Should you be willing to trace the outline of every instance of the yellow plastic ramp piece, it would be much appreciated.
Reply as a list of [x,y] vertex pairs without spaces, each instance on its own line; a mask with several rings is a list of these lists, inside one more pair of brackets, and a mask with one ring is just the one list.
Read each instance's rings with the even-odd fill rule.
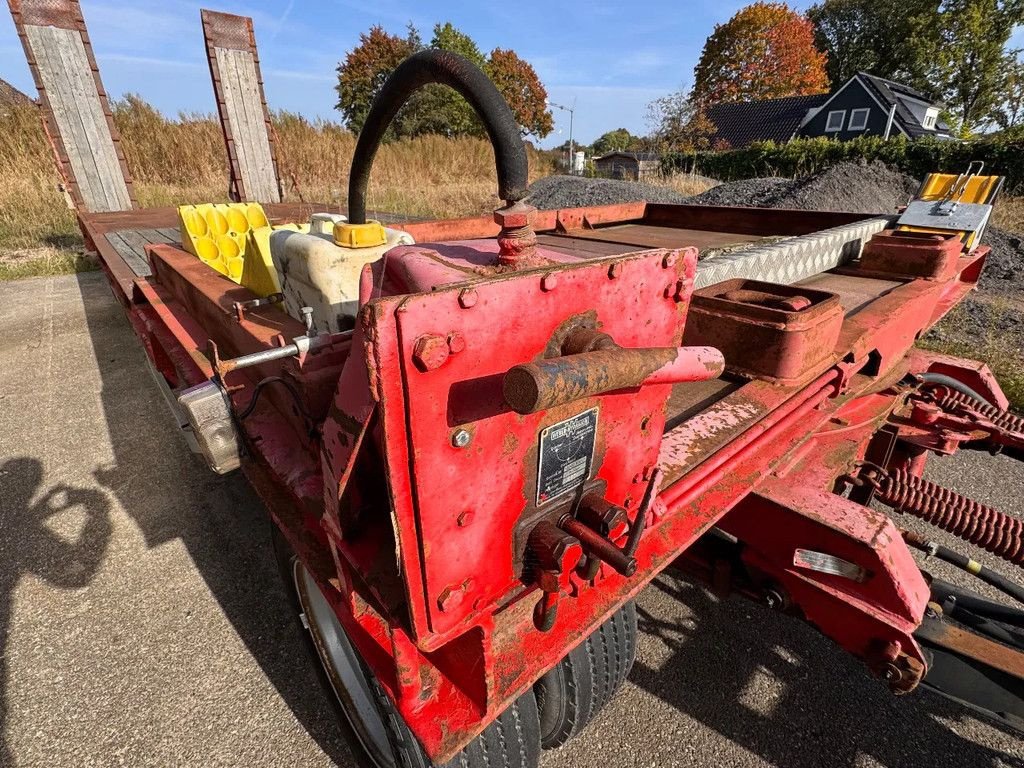
[[[253,232],[270,229],[267,217],[260,204],[249,203],[215,204],[206,203],[195,205],[184,205],[177,208],[183,248],[196,256],[204,263],[235,282],[245,285],[262,297],[280,290],[272,267],[269,274],[258,266],[262,263],[270,264],[269,245],[265,249],[268,255],[263,259],[259,245],[253,245]],[[247,263],[254,259],[257,266],[247,269]],[[247,271],[252,279],[247,281]]]

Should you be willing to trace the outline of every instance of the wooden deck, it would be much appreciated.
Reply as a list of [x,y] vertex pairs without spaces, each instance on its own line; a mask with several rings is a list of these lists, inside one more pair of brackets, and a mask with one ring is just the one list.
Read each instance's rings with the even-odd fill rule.
[[104,236],[109,244],[132,270],[137,277],[147,277],[152,274],[145,251],[145,247],[150,244],[167,244],[180,245],[181,241],[179,228],[161,228],[159,229],[125,229],[108,232]]

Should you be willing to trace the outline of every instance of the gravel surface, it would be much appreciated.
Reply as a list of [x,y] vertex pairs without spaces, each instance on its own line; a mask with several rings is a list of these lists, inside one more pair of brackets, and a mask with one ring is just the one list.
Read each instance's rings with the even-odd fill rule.
[[871,163],[841,163],[812,176],[798,179],[764,178],[744,180],[722,184],[688,200],[692,204],[792,208],[806,210],[829,210],[874,213],[893,212],[897,206],[905,205],[919,187],[918,182],[910,176],[890,170],[878,161]]
[[[86,765],[355,766],[302,648],[270,550],[267,524],[258,501],[240,476],[214,477],[186,448],[144,366],[144,354],[100,273],[0,283],[0,633],[0,766],[61,768]],[[894,698],[857,663],[808,626],[737,598],[724,602],[670,574],[641,593],[638,659],[620,694],[575,741],[543,756],[542,768],[689,766],[761,767],[969,766],[987,768],[1024,765],[1024,743],[1017,737],[926,691]],[[1011,513],[1023,515],[1024,465],[999,457],[963,454],[931,464],[931,477]]]
[[528,202],[541,210],[591,206],[640,201],[659,203],[679,203],[687,200],[686,196],[665,187],[635,182],[561,175],[539,178],[530,188]]

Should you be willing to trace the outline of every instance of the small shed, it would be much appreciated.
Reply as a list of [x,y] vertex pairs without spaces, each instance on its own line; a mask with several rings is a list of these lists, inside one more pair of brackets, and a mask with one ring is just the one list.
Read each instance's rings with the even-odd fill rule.
[[661,157],[657,153],[647,152],[637,152],[615,151],[594,159],[595,169],[600,176],[609,178],[620,179],[641,180],[661,174]]

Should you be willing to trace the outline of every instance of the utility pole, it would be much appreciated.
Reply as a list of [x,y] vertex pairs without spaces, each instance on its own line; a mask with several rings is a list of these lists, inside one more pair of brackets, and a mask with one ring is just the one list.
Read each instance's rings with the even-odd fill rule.
[[551,101],[545,101],[546,106],[557,108],[561,110],[566,111],[570,114],[569,145],[568,170],[571,176],[576,174],[574,156],[573,126],[575,103],[575,98],[573,102],[573,107],[568,107],[550,102]]

